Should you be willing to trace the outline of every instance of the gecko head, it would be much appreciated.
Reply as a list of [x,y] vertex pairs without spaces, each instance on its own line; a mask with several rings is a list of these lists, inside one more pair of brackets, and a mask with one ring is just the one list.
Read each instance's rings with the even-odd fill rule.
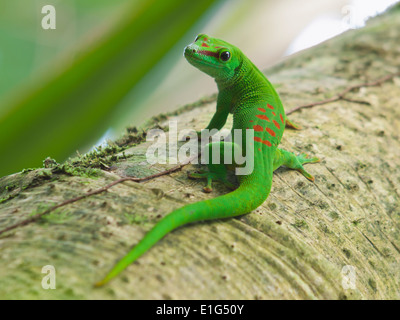
[[204,34],[200,34],[195,38],[194,42],[185,47],[184,51],[184,55],[188,62],[194,66],[217,80],[229,80],[233,78],[237,70],[241,66],[243,55],[239,49],[232,45],[222,40],[210,37]]

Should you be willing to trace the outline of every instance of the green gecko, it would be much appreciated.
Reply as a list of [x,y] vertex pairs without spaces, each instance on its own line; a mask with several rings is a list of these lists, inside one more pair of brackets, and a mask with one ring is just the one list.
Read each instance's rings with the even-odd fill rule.
[[[253,170],[248,174],[238,176],[239,187],[230,193],[211,199],[187,205],[172,212],[159,221],[131,251],[117,263],[102,281],[98,282],[95,286],[100,286],[108,282],[147,251],[162,238],[171,231],[181,226],[192,222],[204,220],[228,218],[248,213],[260,206],[267,198],[271,190],[273,171],[282,165],[298,171],[311,181],[315,179],[303,168],[303,164],[319,162],[319,158],[309,158],[304,153],[297,156],[285,150],[278,148],[285,126],[299,128],[287,119],[280,99],[274,88],[259,69],[236,47],[224,41],[201,34],[196,37],[194,42],[185,48],[184,55],[189,63],[214,78],[218,87],[217,110],[206,129],[221,129],[226,122],[229,113],[233,114],[233,129],[241,129],[243,135],[241,147],[234,142],[217,141],[222,155],[226,144],[231,144],[231,150],[239,148],[246,151],[246,130],[254,130],[254,139],[250,142],[253,161]],[[219,180],[229,185],[226,176],[228,167],[224,164],[214,164],[210,162],[208,166],[208,172],[190,175],[191,178],[207,178],[206,192],[212,192],[212,180]],[[208,144],[210,160],[214,143]]]

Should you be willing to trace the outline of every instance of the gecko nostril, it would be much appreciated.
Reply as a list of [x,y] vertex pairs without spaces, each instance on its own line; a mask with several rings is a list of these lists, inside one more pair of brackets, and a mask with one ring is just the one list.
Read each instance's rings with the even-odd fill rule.
[[195,53],[197,51],[194,49],[192,49],[192,52]]

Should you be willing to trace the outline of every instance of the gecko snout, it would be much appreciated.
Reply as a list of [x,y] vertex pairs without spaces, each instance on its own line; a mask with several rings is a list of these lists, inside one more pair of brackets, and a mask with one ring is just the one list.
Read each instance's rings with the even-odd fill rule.
[[184,50],[184,56],[186,57],[191,55],[195,53],[196,53],[196,49],[191,45],[189,45],[185,47]]

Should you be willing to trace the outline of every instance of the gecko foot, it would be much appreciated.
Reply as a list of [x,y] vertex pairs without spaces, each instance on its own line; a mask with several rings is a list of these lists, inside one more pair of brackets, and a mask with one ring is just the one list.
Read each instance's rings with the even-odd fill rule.
[[301,164],[311,163],[315,163],[320,162],[320,159],[316,157],[309,157],[308,154],[304,153],[301,153],[301,154],[297,156],[297,158]]
[[315,181],[315,178],[310,174],[302,167],[296,170],[299,172],[305,177],[309,180],[313,182]]
[[309,180],[313,182],[315,181],[315,178],[304,169],[303,164],[311,163],[315,163],[320,162],[320,159],[316,157],[309,157],[306,153],[302,153],[296,157],[300,164],[300,167],[295,169],[298,171],[305,177]]
[[297,130],[301,130],[302,128],[302,127],[294,123],[287,118],[286,117],[286,121],[285,125],[287,128],[291,128]]
[[226,176],[224,176],[220,174],[206,171],[201,171],[198,173],[188,173],[188,177],[191,179],[205,179],[207,180],[207,184],[203,189],[204,192],[208,193],[212,192],[212,184],[213,180],[216,181],[223,183],[226,187],[232,190],[236,189],[236,186],[232,183],[227,180]]

